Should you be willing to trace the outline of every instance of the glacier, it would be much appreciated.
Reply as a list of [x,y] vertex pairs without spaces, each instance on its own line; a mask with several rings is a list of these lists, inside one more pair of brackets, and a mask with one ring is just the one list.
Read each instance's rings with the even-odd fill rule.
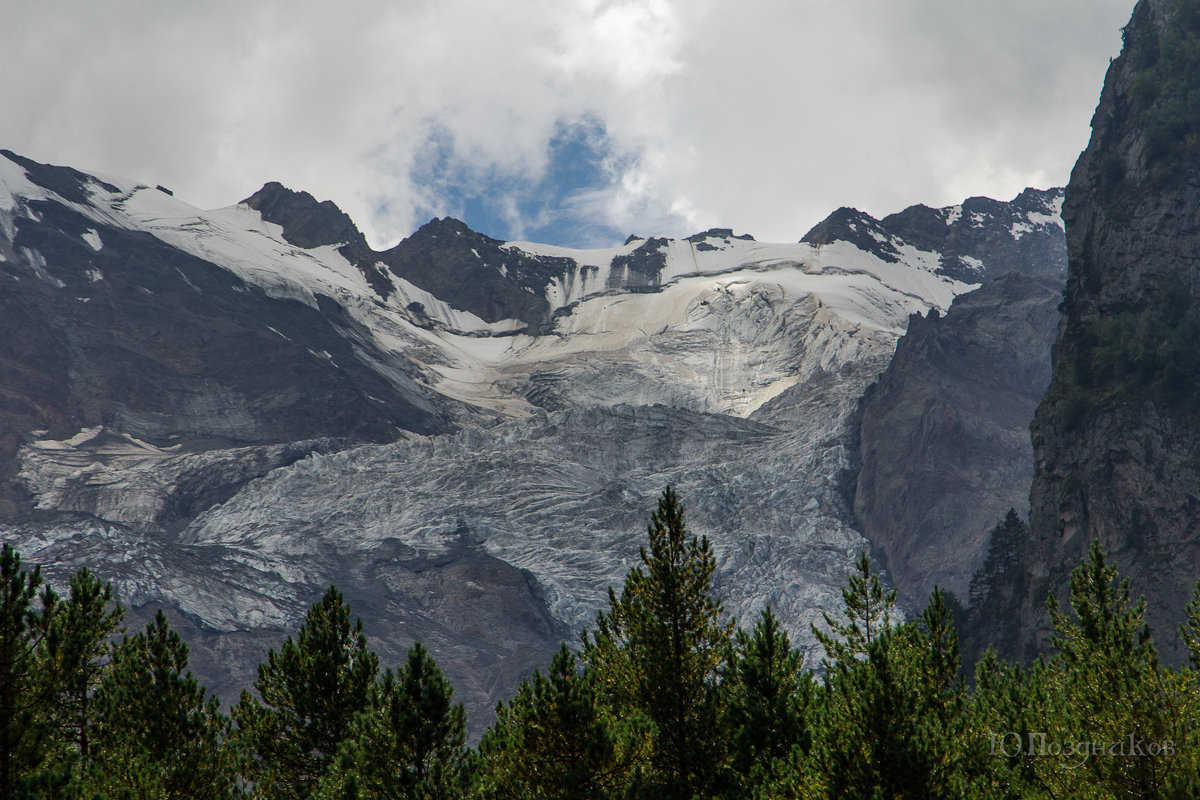
[[[303,248],[289,240],[289,229],[247,204],[203,211],[152,187],[76,173],[69,192],[16,161],[0,159],[0,256],[13,279],[56,280],[53,260],[16,246],[20,229],[52,202],[87,221],[75,240],[98,257],[120,247],[111,230],[135,232],[236,276],[235,291],[327,318],[349,346],[338,354],[308,346],[306,353],[331,371],[365,367],[400,396],[449,420],[444,433],[400,429],[386,442],[309,431],[285,441],[203,441],[198,436],[156,437],[109,420],[52,435],[47,429],[25,430],[15,455],[15,481],[29,497],[30,513],[0,519],[1,536],[57,580],[82,564],[113,581],[119,597],[134,610],[166,605],[195,632],[198,671],[228,697],[248,684],[266,645],[293,629],[324,588],[334,582],[349,596],[383,654],[398,657],[412,640],[422,638],[443,665],[475,719],[486,721],[493,705],[563,640],[579,636],[637,560],[647,516],[664,485],[678,488],[692,532],[710,537],[718,559],[716,589],[729,616],[748,621],[769,605],[813,665],[820,657],[810,626],[841,603],[840,590],[857,553],[871,548],[854,523],[858,401],[887,365],[913,314],[945,313],[956,297],[986,281],[989,258],[962,252],[951,269],[942,252],[846,217],[857,238],[765,244],[718,229],[684,239],[637,239],[603,250],[577,250],[525,242],[473,242],[470,231],[442,234],[461,256],[472,252],[495,279],[513,282],[549,310],[544,324],[532,325],[527,313],[487,320],[455,294],[437,293],[388,267],[387,254],[366,253],[344,240]],[[1062,235],[1055,194],[997,220],[1007,237]],[[194,413],[229,419],[231,430],[255,430],[248,412],[229,391],[196,397]],[[935,211],[944,226],[979,223],[955,207]],[[263,318],[262,335],[296,339]],[[108,261],[91,285],[109,284],[115,267]]]

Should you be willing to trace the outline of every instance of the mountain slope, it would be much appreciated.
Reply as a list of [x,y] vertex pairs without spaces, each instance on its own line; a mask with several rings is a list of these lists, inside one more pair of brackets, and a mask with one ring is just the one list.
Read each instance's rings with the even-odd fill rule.
[[[711,535],[720,560],[719,584],[731,613],[747,619],[771,603],[802,646],[813,647],[809,623],[833,605],[855,554],[870,545],[855,526],[851,494],[858,456],[858,400],[886,366],[912,315],[946,311],[957,296],[1012,266],[1004,248],[958,251],[952,262],[860,215],[867,239],[771,244],[717,228],[682,240],[633,238],[619,247],[590,251],[491,240],[452,220],[435,220],[389,251],[373,252],[337,207],[271,183],[234,208],[201,211],[158,189],[34,163],[10,153],[0,160],[0,274],[10,327],[0,381],[4,508],[0,534],[57,577],[85,563],[109,579],[138,615],[165,604],[193,635],[198,667],[226,696],[248,684],[265,646],[285,634],[331,581],[356,604],[385,658],[398,659],[413,638],[429,642],[479,725],[518,679],[588,622],[637,556],[646,512],[667,482],[680,488],[694,531]],[[1026,193],[1018,208],[987,218],[937,211],[947,228],[967,223],[975,237],[1053,250],[1058,194]]]

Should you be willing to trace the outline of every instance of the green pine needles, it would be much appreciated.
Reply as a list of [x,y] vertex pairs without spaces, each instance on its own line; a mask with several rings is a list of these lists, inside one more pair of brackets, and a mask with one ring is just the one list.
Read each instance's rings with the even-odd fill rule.
[[[468,746],[465,714],[429,650],[415,642],[403,663],[383,670],[341,593],[332,587],[309,611],[299,629],[261,663],[253,692],[245,692],[229,716],[188,670],[188,647],[161,611],[141,631],[122,633],[123,612],[107,584],[85,569],[73,575],[62,598],[7,545],[0,552],[0,798],[266,800],[542,800],[932,798],[1195,798],[1200,791],[1200,586],[1179,630],[1192,664],[1175,669],[1160,662],[1144,620],[1145,607],[1096,543],[1072,575],[1065,604],[1051,596],[1052,649],[1028,666],[1008,664],[989,649],[967,683],[963,674],[951,597],[936,589],[921,613],[905,617],[866,554],[860,555],[843,591],[843,608],[813,629],[825,654],[818,665],[807,665],[775,613],[765,608],[749,630],[727,618],[712,588],[717,563],[709,540],[689,534],[678,495],[667,487],[651,517],[640,560],[576,650],[565,644],[504,703],[476,748]],[[1012,588],[1007,545],[1022,545],[1028,533],[1013,513],[999,527],[978,591],[981,598]]]
[[598,617],[595,633],[584,638],[584,658],[599,675],[609,700],[620,714],[642,714],[651,724],[653,746],[651,750],[652,777],[662,796],[689,799],[712,780],[713,755],[704,746],[717,720],[716,694],[718,670],[731,638],[732,624],[722,620],[722,606],[711,594],[711,583],[716,561],[707,537],[689,537],[678,498],[672,487],[666,487],[648,526],[648,547],[641,548],[641,565],[630,571],[620,596],[610,593],[610,609]]
[[288,637],[280,651],[269,651],[267,661],[259,666],[255,689],[258,697],[244,691],[232,714],[245,747],[247,777],[258,787],[263,797],[281,800],[302,800],[309,797],[331,766],[340,747],[347,738],[356,714],[366,706],[378,668],[378,657],[368,649],[361,620],[350,623],[350,610],[341,594],[333,586],[309,612],[296,638]]

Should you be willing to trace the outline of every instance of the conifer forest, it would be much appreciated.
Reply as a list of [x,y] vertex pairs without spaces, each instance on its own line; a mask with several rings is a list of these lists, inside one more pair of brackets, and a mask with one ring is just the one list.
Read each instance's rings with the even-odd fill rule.
[[920,614],[902,615],[864,553],[843,590],[844,607],[815,630],[826,654],[818,669],[807,669],[770,609],[754,620],[730,620],[711,588],[716,564],[708,538],[689,535],[680,498],[668,486],[652,514],[640,560],[578,643],[565,642],[550,663],[523,682],[475,747],[468,745],[465,714],[429,651],[415,642],[403,664],[381,665],[342,595],[331,586],[296,631],[260,663],[255,684],[228,710],[188,672],[188,646],[161,612],[142,630],[126,630],[110,587],[83,568],[59,594],[8,545],[0,557],[0,798],[162,798],[298,800],[508,798],[1182,798],[1200,797],[1200,592],[1193,600],[1178,632],[1192,659],[1179,669],[1161,663],[1143,620],[1145,606],[1095,543],[1071,575],[1069,596],[1047,598],[1052,625],[1046,654],[1026,665],[1007,663],[989,649],[969,671],[963,665],[950,598],[936,589]]

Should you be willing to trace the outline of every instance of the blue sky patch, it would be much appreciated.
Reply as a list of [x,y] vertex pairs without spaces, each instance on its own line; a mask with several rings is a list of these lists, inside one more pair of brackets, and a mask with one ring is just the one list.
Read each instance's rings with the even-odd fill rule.
[[412,180],[425,200],[418,207],[422,216],[451,216],[463,220],[472,229],[501,240],[525,240],[572,247],[601,247],[621,243],[628,233],[607,226],[586,200],[612,187],[619,174],[619,165],[603,124],[593,119],[560,125],[547,145],[548,164],[543,175],[536,179],[492,166],[472,165],[457,152],[452,134],[441,130],[431,137]]

